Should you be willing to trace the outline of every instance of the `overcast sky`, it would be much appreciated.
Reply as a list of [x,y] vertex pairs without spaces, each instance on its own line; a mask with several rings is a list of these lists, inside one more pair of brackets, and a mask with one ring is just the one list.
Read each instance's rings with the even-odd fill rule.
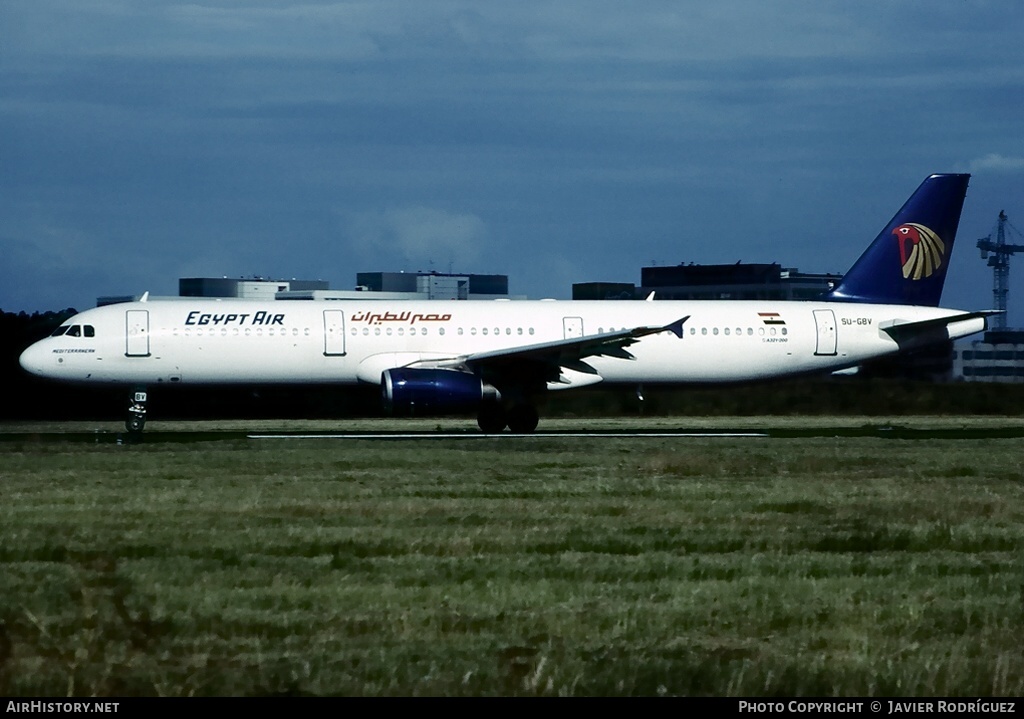
[[[770,261],[812,272],[844,272],[928,173],[973,172],[943,304],[968,309],[992,307],[991,274],[973,244],[992,231],[1000,208],[1024,230],[1024,9],[1019,0],[797,0],[482,2],[451,0],[288,1],[284,0],[2,0],[0,9],[0,309],[8,311],[91,307],[99,294],[176,294],[179,276],[264,276],[326,279],[336,289],[352,288],[357,271],[428,270],[509,274],[511,293],[568,299],[575,281],[639,281],[641,265]],[[1011,272],[1011,324],[1024,325],[1024,255]]]

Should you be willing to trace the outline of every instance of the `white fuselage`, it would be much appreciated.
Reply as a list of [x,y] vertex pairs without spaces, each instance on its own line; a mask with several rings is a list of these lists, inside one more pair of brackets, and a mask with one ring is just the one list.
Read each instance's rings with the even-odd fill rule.
[[[606,356],[585,357],[598,376],[565,370],[563,383],[548,384],[553,390],[595,383],[723,383],[838,370],[899,351],[899,347],[884,327],[962,314],[955,310],[919,306],[790,301],[270,301],[183,299],[116,304],[84,311],[64,324],[83,327],[81,332],[47,338],[30,347],[21,358],[23,367],[35,374],[65,381],[139,386],[215,384],[335,384],[380,383],[384,369],[631,328],[662,326],[686,316],[682,339],[668,331],[639,338],[627,350],[634,358]],[[941,327],[939,340],[963,337],[984,329],[984,318],[971,318]]]

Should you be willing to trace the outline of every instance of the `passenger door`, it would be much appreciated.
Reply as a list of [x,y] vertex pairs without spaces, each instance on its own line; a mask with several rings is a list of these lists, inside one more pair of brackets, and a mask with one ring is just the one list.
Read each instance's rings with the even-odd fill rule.
[[346,343],[344,313],[342,310],[324,310],[323,314],[325,346],[324,356],[344,356],[346,352]]
[[150,348],[149,315],[148,310],[126,310],[126,357],[147,357],[151,355]]
[[822,356],[835,356],[837,353],[837,339],[836,320],[833,310],[813,310],[817,334],[815,355]]

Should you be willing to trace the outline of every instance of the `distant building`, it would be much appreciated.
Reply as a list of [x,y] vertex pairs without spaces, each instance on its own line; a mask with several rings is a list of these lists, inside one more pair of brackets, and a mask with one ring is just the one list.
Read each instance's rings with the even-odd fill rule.
[[[442,273],[369,272],[357,274],[357,287],[352,290],[331,290],[327,281],[317,280],[246,278],[179,278],[179,296],[151,298],[165,300],[195,297],[259,300],[405,300],[421,299],[442,300],[475,299],[509,299],[507,275],[446,274]],[[140,295],[101,297],[97,299],[98,306],[117,303],[139,301]]]
[[512,299],[508,294],[508,277],[504,275],[455,274],[432,272],[357,272],[357,287],[352,290],[320,290],[280,292],[276,299],[287,300],[462,300]]
[[983,335],[984,339],[958,343],[954,352],[953,365],[953,377],[965,381],[1019,383],[1024,382],[1024,330],[997,330],[987,332]]
[[588,282],[584,283],[574,283],[572,287],[572,299],[577,300],[608,300],[637,299],[637,287],[632,283],[598,282]]
[[803,273],[794,268],[783,268],[777,263],[761,264],[699,265],[693,263],[686,265],[641,267],[641,283],[639,287],[629,283],[591,282],[573,284],[573,299],[644,299],[654,291],[656,300],[801,300],[815,299],[832,288],[843,277],[838,274],[823,274]]
[[802,273],[794,268],[784,268],[777,264],[752,264],[737,263],[730,265],[700,265],[654,266],[641,268],[641,285],[636,293],[645,297],[653,291],[656,299],[689,300],[705,299],[726,300],[803,300],[814,299],[827,292],[841,279],[842,275]]
[[150,296],[148,292],[144,295],[106,296],[97,297],[97,306],[134,302],[139,301],[144,296],[149,299],[165,301],[196,297],[211,298],[227,298],[257,300],[278,299],[278,294],[297,291],[308,292],[328,289],[329,282],[321,280],[281,280],[258,278],[222,278],[179,278],[179,294],[175,296]]
[[504,275],[455,274],[431,272],[357,272],[357,287],[353,290],[322,290],[281,292],[277,294],[277,299],[292,300],[463,300],[511,299],[508,294],[508,277]]
[[432,272],[359,272],[357,276],[357,286],[367,292],[405,293],[409,298],[453,300],[480,299],[508,299],[508,275],[455,274]]
[[329,282],[321,280],[283,280],[256,278],[243,278],[237,279],[222,277],[224,278],[179,278],[179,297],[213,297],[261,300],[275,299],[278,292],[328,290]]

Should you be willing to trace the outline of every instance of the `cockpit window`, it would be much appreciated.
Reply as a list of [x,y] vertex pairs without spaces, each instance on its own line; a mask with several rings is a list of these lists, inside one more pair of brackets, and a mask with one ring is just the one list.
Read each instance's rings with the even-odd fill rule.
[[83,336],[87,338],[95,337],[95,328],[91,325],[65,325],[57,328],[52,332],[51,337],[58,337],[64,335],[71,337],[79,337]]

